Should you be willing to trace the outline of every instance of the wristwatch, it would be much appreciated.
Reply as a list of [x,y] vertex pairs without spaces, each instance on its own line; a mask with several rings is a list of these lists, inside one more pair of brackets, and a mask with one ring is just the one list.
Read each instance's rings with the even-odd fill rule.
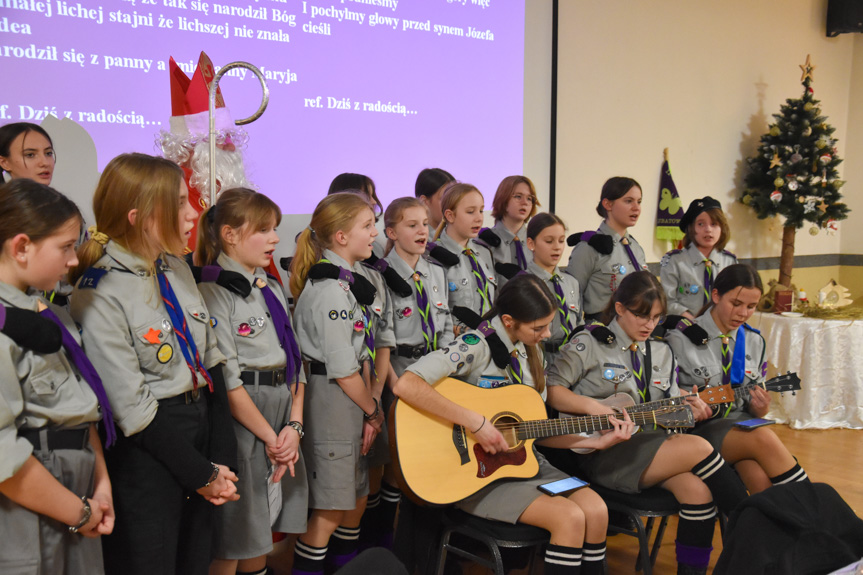
[[207,482],[203,487],[205,488],[210,486],[214,482],[215,482],[218,477],[220,472],[219,468],[216,464],[211,462],[212,468],[212,472]]
[[90,521],[92,513],[91,507],[89,501],[86,496],[82,496],[81,499],[83,503],[82,515],[80,520],[78,524],[73,526],[68,526],[69,533],[78,533],[81,528],[82,528]]
[[297,431],[298,435],[301,440],[304,436],[304,431],[302,423],[301,423],[297,421],[290,421],[287,425],[293,428]]

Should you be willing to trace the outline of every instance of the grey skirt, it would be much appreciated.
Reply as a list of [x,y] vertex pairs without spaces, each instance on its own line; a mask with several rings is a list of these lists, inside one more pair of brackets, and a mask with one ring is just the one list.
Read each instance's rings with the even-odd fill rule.
[[[294,478],[287,470],[281,481],[282,507],[275,524],[271,527],[268,521],[270,517],[267,478],[270,468],[265,444],[241,424],[235,421],[234,428],[237,438],[239,467],[237,489],[240,499],[217,508],[217,517],[221,524],[215,557],[222,559],[247,559],[265,555],[272,550],[272,531],[288,533],[304,533],[306,528],[308,501],[308,487],[302,451],[296,464]],[[249,385],[244,387],[266,420],[278,433],[289,420],[293,396],[287,386],[260,386],[256,391],[254,386]]]
[[543,456],[534,449],[534,453],[537,457],[539,464],[539,471],[534,477],[527,479],[508,479],[499,481],[487,486],[475,494],[457,503],[457,507],[475,516],[515,524],[528,506],[543,494],[537,489],[540,485],[569,477],[569,475],[552,466]]
[[643,430],[634,435],[628,440],[617,444],[605,450],[599,450],[582,456],[581,467],[591,481],[599,484],[607,488],[627,493],[637,493],[641,491],[640,482],[641,477],[654,458],[660,447],[670,436],[664,431]]
[[700,422],[696,426],[691,433],[706,439],[717,452],[721,452],[721,447],[727,433],[734,427],[735,423],[749,419],[753,417],[747,412],[740,410],[733,410],[726,418],[715,418]]
[[[0,572],[4,575],[36,575],[48,573],[61,573],[67,575],[100,575],[104,573],[100,538],[86,538],[80,535],[70,533],[66,525],[22,507],[0,494]],[[78,496],[91,496],[93,489],[95,456],[89,445],[84,449],[76,450],[34,451],[34,455],[58,481]]]

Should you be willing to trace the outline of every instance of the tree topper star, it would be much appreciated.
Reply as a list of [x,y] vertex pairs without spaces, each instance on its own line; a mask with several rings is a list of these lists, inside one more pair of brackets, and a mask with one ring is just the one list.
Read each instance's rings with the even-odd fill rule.
[[811,55],[807,54],[806,61],[804,65],[799,65],[803,73],[801,77],[801,82],[805,82],[806,79],[814,80],[813,72],[816,66],[810,63],[810,56]]

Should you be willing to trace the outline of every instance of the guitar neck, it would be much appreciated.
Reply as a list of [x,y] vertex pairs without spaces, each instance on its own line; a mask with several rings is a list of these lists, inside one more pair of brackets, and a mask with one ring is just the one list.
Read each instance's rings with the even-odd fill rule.
[[[575,417],[568,418],[525,421],[516,424],[516,435],[518,439],[538,439],[564,435],[595,432],[614,428],[609,420],[610,414]],[[630,417],[635,424],[644,426],[653,425],[659,425],[656,415],[656,411],[630,413]]]

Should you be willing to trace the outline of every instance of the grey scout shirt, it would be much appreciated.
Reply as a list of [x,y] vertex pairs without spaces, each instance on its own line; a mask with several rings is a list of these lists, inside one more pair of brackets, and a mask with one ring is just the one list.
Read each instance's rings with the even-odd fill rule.
[[[221,252],[216,263],[223,269],[239,273],[253,286],[250,296],[244,298],[212,282],[201,282],[198,286],[207,306],[218,341],[218,347],[226,358],[224,374],[227,389],[232,390],[243,385],[240,375],[242,371],[266,371],[284,368],[286,364],[286,354],[281,345],[261,289],[255,284],[259,280],[266,283],[291,318],[283,288],[275,279],[268,277],[261,267],[250,273],[240,264]],[[304,371],[300,368],[299,381],[305,383],[306,379]],[[287,374],[291,379],[293,374]]]
[[[683,249],[670,251],[661,259],[660,279],[668,301],[668,314],[673,315],[682,315],[685,310],[694,315],[706,304],[704,284],[705,259],[694,243]],[[737,262],[736,256],[726,250],[718,251],[714,249],[708,258],[711,262],[712,270],[712,277],[715,279],[721,270]]]
[[[364,344],[364,323],[362,307],[350,291],[349,283],[339,280],[326,278],[319,280],[308,280],[296,303],[294,317],[299,346],[305,360],[325,363],[328,379],[339,379],[348,377],[361,370],[361,362],[370,358]],[[346,260],[329,250],[324,250],[323,257],[336,265],[360,274],[361,263],[350,267]]]
[[[562,348],[547,374],[547,384],[565,387],[581,395],[601,400],[618,393],[628,394],[637,405],[640,401],[636,380],[632,372],[632,363],[629,347],[633,342],[615,319],[607,326],[617,338],[612,344],[600,342],[587,331],[580,333]],[[655,339],[636,343],[641,365],[645,370],[645,353],[649,345],[651,356],[651,372],[646,374],[649,393],[647,400],[651,401],[679,395],[676,362],[668,345]]]
[[[147,428],[155,416],[159,400],[173,397],[193,389],[192,373],[186,363],[160,292],[153,262],[149,262],[110,240],[102,256],[93,267],[107,271],[95,281],[86,275],[78,281],[71,299],[71,315],[81,325],[83,342],[88,356],[103,378],[104,384],[117,424],[127,437]],[[183,311],[184,318],[197,347],[202,365],[209,369],[226,360],[219,350],[208,312],[188,265],[180,258],[163,254],[163,270]],[[198,386],[207,386],[206,382],[200,374],[196,374]]]
[[626,235],[635,256],[641,267],[635,270],[626,250],[621,242],[622,236],[613,231],[604,220],[599,227],[598,233],[609,235],[613,237],[613,251],[607,255],[600,254],[586,242],[579,242],[572,251],[566,271],[576,278],[582,291],[584,314],[597,314],[603,310],[625,275],[643,269],[647,269],[644,251],[635,239],[630,234]]
[[[407,369],[428,383],[433,384],[447,377],[452,377],[480,387],[495,387],[513,382],[506,368],[500,370],[494,362],[484,335],[473,329],[448,342],[446,346],[421,358]],[[495,330],[511,355],[515,351],[521,365],[523,384],[535,387],[527,361],[527,355],[523,342],[513,343],[506,332],[499,316],[495,316],[490,322],[491,327]]]
[[503,224],[502,220],[498,220],[491,229],[501,240],[500,245],[496,247],[488,245],[487,247],[492,258],[486,262],[492,270],[495,263],[506,263],[517,264],[516,247],[516,236],[521,244],[526,261],[530,262],[530,253],[525,243],[527,230],[527,225],[525,222],[515,235]]
[[[385,258],[388,263],[412,288],[412,294],[404,298],[388,290],[393,303],[394,317],[393,324],[396,342],[401,345],[414,346],[424,345],[425,341],[423,333],[416,286],[413,277],[415,272],[422,284],[428,300],[430,316],[434,324],[438,347],[442,347],[452,336],[452,321],[447,300],[447,284],[444,269],[421,256],[413,270],[393,249]],[[393,356],[390,360],[400,376],[408,365],[414,361],[412,358]]]
[[[446,274],[448,294],[448,302],[450,309],[459,306],[466,307],[481,315],[490,310],[488,306],[484,304],[479,293],[477,283],[469,257],[462,252],[466,249],[462,247],[449,236],[445,229],[436,243],[459,257],[459,262],[455,265],[446,269]],[[471,239],[466,246],[475,252],[478,262],[486,276],[488,288],[488,301],[489,305],[493,302],[497,282],[493,268],[489,268],[487,262],[492,258],[487,249]]]
[[[696,318],[696,323],[706,331],[709,339],[706,346],[696,345],[681,332],[675,329],[667,332],[666,339],[674,352],[680,367],[680,382],[687,390],[696,384],[700,389],[706,386],[722,386],[722,334],[708,309],[704,314]],[[765,343],[761,334],[753,331],[747,331],[745,339],[745,383],[764,381],[766,370],[766,362],[764,361]],[[735,409],[744,409],[748,407],[747,394],[735,394]],[[732,354],[736,343],[737,330],[733,330],[729,335],[728,348]]]
[[[580,306],[581,302],[579,284],[575,278],[559,268],[555,268],[554,275],[558,277],[559,284],[562,290],[568,320],[573,329],[584,323]],[[527,271],[543,280],[555,298],[558,305],[550,328],[551,336],[546,342],[559,346],[569,334],[562,329],[561,304],[555,290],[555,282],[552,274],[539,266],[530,258],[528,264]]]
[[[63,349],[52,354],[39,354],[21,348],[5,335],[0,334],[0,455],[0,483],[17,473],[33,452],[32,443],[18,436],[18,429],[71,428],[101,420],[96,395],[77,371]],[[0,282],[0,304],[38,312],[39,297],[28,295],[10,285]],[[57,306],[47,304],[79,343],[78,330],[65,311]]]

